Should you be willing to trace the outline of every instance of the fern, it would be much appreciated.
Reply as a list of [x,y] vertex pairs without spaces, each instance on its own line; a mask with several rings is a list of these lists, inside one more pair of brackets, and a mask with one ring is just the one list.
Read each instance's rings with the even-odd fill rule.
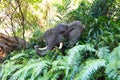
[[[42,63],[37,66],[37,67],[33,69],[32,74],[30,80],[34,80],[35,78],[39,76],[39,75],[46,66],[47,68],[47,66],[43,61]],[[44,64],[43,65],[43,63],[44,63]]]
[[98,49],[98,51],[97,56],[102,59],[107,59],[110,51],[109,51],[108,47],[102,47]]
[[84,66],[80,72],[75,78],[74,80],[89,80],[92,74],[94,74],[99,68],[104,67],[105,67],[105,62],[107,62],[103,59],[97,59],[95,60],[90,60],[86,61],[86,66]]
[[55,73],[50,80],[56,80],[60,77],[58,76],[62,74],[64,73],[61,71],[60,71],[56,73]]
[[14,60],[19,58],[20,57],[25,56],[25,54],[24,53],[20,53],[10,58],[10,60]]
[[[67,63],[65,58],[63,59],[57,60],[52,62],[52,66],[50,70],[46,73],[42,79],[43,80],[50,80],[48,79],[53,80],[54,80],[58,78],[61,74],[68,75],[68,74],[70,67],[68,63]],[[51,74],[52,74],[52,75],[51,76]]]
[[[113,50],[110,55],[109,52],[108,47],[100,47],[97,52],[91,45],[87,44],[85,45],[78,45],[69,50],[66,56],[57,55],[59,56],[57,57],[54,56],[48,55],[46,57],[35,59],[33,58],[27,59],[29,54],[25,55],[26,51],[24,51],[21,53],[14,56],[4,63],[2,66],[0,74],[0,78],[3,80],[8,80],[6,79],[10,78],[10,80],[56,80],[60,78],[62,74],[62,80],[87,80],[92,78],[95,76],[92,76],[93,74],[97,72],[99,68],[107,66],[105,64],[105,63],[109,58],[109,62],[112,61],[118,60],[119,61],[119,59],[114,59],[116,56],[116,54],[118,58],[119,56],[119,46],[114,49]],[[118,68],[114,68],[116,67],[114,66],[109,65],[114,63],[109,63],[106,68],[106,73],[110,79],[112,77],[112,79],[119,79],[119,77],[118,76],[119,70],[117,71],[116,72],[116,73],[117,76],[114,75],[116,77],[111,76],[111,73],[112,75],[116,71],[112,71],[114,72],[112,74],[110,70],[109,69],[120,69],[119,68],[119,66],[118,67]],[[90,56],[88,60],[84,60],[84,54],[87,54],[88,51],[92,53],[97,53],[98,58],[102,58],[101,59],[97,59],[91,60],[91,58]],[[111,56],[115,56],[115,57],[111,59]],[[21,59],[22,61],[22,63],[18,63],[20,62]],[[61,58],[57,58],[60,56],[61,56]],[[26,52],[28,53],[29,52],[30,54],[30,51]],[[117,62],[117,65],[119,65],[118,62]],[[54,52],[51,53],[54,54]],[[108,67],[110,66],[111,68]],[[32,53],[34,53],[33,51]],[[50,52],[49,54],[51,54]],[[54,57],[54,59],[52,58]],[[84,63],[85,61],[85,65]]]
[[[77,64],[78,63],[79,60],[80,62],[81,57],[82,59],[81,52],[85,51],[89,51],[96,52],[96,51],[93,47],[88,44],[85,45],[78,45],[74,47],[68,51],[68,59],[67,60],[69,64],[73,65],[73,64]],[[77,62],[77,63],[76,63],[76,62]]]
[[85,45],[78,45],[74,47],[68,51],[68,55],[66,59],[67,61],[67,65],[69,65],[69,70],[68,75],[63,79],[67,80],[65,79],[73,80],[76,74],[79,70],[80,65],[82,58],[83,58],[82,53],[84,53],[84,51],[87,51],[96,52],[96,51],[91,45],[87,44]]
[[[25,66],[17,71],[10,77],[10,80],[25,80],[28,75],[27,74],[29,74],[32,69],[33,74],[31,74],[31,78],[29,79],[34,80],[38,75],[49,64],[49,62],[45,61],[36,62],[26,65]],[[38,68],[38,66],[40,67]],[[38,69],[36,70],[36,69]],[[37,68],[36,67],[37,67]],[[38,70],[39,69],[39,70]]]
[[21,68],[23,65],[21,64],[16,64],[13,62],[7,62],[7,64],[3,64],[2,67],[0,74],[0,76],[1,80],[7,80],[7,78],[9,75],[10,77],[12,73],[16,71],[16,70]]
[[68,75],[67,74],[64,78],[64,80],[74,80],[75,75],[76,75],[79,70],[80,66],[76,65],[72,65],[74,66],[70,66],[70,69]]
[[67,67],[64,67],[68,65],[67,64],[65,60],[63,58],[62,60],[58,60],[53,62],[52,65],[52,69],[49,71],[54,72],[59,70],[63,70]]
[[[13,57],[10,58],[10,60],[7,60],[1,65],[1,70],[0,70],[0,78],[1,78],[1,80],[7,80],[13,74],[15,73],[15,71],[19,70],[20,69],[26,64],[22,62],[23,59],[26,61],[28,60],[24,58],[25,57],[28,56],[26,55],[23,50],[18,54],[17,51],[13,51],[13,52],[11,52],[11,55],[14,55]],[[15,56],[14,54],[16,54]],[[22,52],[22,53],[21,52]],[[16,53],[17,53],[17,54]],[[23,59],[22,59],[23,58]]]
[[118,47],[114,48],[112,52],[110,53],[109,58],[109,62],[114,61],[120,61],[120,44]]
[[106,68],[105,72],[110,79],[116,80],[120,80],[120,61],[113,61],[107,65]]
[[112,52],[110,54],[108,58],[109,58],[109,63],[106,67],[106,68],[105,72],[110,79],[112,78],[112,79],[116,80],[120,80],[120,44],[118,47],[114,48]]

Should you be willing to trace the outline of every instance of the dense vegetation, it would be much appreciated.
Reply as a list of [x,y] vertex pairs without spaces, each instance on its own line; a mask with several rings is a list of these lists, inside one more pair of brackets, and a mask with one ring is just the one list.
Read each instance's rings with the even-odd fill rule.
[[[14,51],[9,54],[7,58],[0,66],[0,79],[3,80],[120,80],[120,1],[118,0],[93,0],[93,2],[89,2],[88,0],[59,0],[59,2],[56,0],[3,0],[0,3],[0,9],[1,11],[5,10],[7,15],[10,20],[11,21],[4,22],[6,21],[1,21],[1,28],[5,27],[5,26],[9,27],[9,26],[13,29],[11,34],[19,36],[28,39],[29,43],[29,48],[24,50],[18,51]],[[66,46],[67,46],[64,52],[64,56],[60,49],[59,51],[57,48],[48,53],[45,57],[39,57],[36,53],[33,47],[34,45],[38,44],[42,47],[46,46],[45,45],[42,39],[42,35],[47,28],[54,27],[56,24],[61,23],[66,23],[71,22],[77,20],[78,20],[82,21],[82,23],[86,25],[86,29],[83,33],[80,39],[76,44],[77,45],[69,49],[69,44],[65,45]],[[30,37],[26,36],[26,32],[30,32]]]

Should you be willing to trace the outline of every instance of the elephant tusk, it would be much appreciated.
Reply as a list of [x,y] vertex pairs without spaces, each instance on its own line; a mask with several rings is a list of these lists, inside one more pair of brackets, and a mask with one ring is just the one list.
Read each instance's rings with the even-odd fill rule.
[[47,49],[47,46],[43,48],[38,48],[38,50],[43,50]]
[[60,42],[59,49],[62,49],[63,45],[63,42]]

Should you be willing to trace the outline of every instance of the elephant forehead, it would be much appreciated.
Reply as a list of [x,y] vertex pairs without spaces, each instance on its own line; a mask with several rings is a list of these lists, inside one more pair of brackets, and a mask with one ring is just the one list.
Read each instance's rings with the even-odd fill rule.
[[57,29],[61,29],[59,30],[64,29],[64,31],[67,27],[67,25],[65,24],[58,24],[55,28]]
[[46,42],[50,44],[57,44],[61,42],[64,38],[63,36],[59,34],[60,35],[50,35],[50,36],[45,38]]
[[74,26],[78,26],[82,24],[81,21],[75,21],[71,23],[68,25]]
[[52,29],[50,29],[46,31],[43,36],[44,38],[49,36],[54,33]]

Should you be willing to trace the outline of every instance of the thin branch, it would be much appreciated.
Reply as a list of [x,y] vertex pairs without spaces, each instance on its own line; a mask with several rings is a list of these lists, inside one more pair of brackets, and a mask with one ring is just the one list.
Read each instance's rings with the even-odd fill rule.
[[[23,37],[24,42],[25,40],[25,35],[24,37],[25,31],[25,27],[24,23],[25,19],[23,12],[21,8],[20,1],[18,0],[16,0],[16,2],[18,6],[21,16],[22,21],[21,22],[22,27],[23,31],[22,35]],[[24,43],[25,45],[25,42]]]
[[13,16],[18,7],[18,5],[14,10],[11,15],[8,15],[7,13],[8,18],[9,18],[11,23],[12,29],[13,34],[17,42],[18,42],[18,40],[16,36],[16,34],[14,28],[13,20]]

